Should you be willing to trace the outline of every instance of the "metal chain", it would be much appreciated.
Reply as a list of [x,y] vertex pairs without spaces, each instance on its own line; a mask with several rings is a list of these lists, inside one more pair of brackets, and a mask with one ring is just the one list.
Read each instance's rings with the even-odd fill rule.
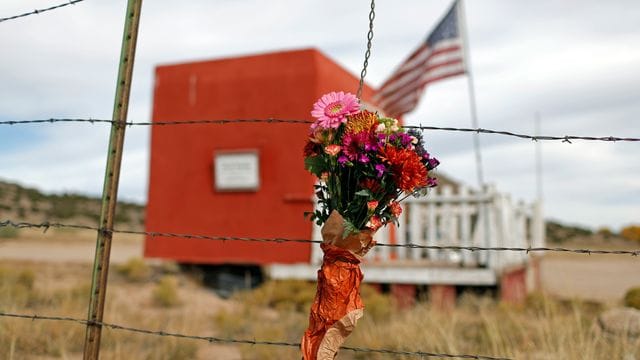
[[372,43],[373,35],[373,22],[375,18],[375,0],[371,0],[371,5],[369,15],[369,29],[367,35],[367,44],[363,66],[360,76],[359,84],[357,92],[357,98],[361,99],[363,89],[364,85],[364,79],[367,73],[368,62],[371,52]]

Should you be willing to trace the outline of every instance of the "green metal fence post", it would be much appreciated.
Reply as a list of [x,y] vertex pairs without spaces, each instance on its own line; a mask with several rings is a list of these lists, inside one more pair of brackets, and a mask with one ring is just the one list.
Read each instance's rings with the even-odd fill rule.
[[117,82],[113,114],[112,118],[115,122],[112,125],[111,129],[102,199],[100,222],[101,231],[98,232],[93,270],[88,319],[84,347],[84,360],[97,360],[99,356],[101,334],[104,309],[111,247],[113,223],[117,201],[117,195],[120,172],[129,99],[142,0],[128,0]]

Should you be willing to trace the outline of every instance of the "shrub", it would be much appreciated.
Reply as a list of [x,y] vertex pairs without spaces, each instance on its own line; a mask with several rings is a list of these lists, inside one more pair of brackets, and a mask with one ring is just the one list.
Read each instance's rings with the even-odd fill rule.
[[27,270],[23,270],[19,272],[17,276],[16,283],[32,291],[35,280],[35,274],[32,270],[28,269]]
[[597,234],[601,236],[601,237],[605,239],[609,239],[615,236],[615,234],[607,227],[602,227],[597,230]]
[[631,225],[631,226],[624,227],[620,233],[620,236],[628,240],[633,241],[640,242],[640,226],[636,225]]
[[313,283],[297,280],[283,280],[281,281],[269,281],[263,284],[257,289],[241,292],[234,296],[238,300],[242,301],[251,306],[265,306],[276,309],[298,311],[308,311],[315,296],[316,285]]
[[161,263],[160,270],[163,274],[176,274],[180,273],[181,267],[180,269],[180,265],[175,262],[171,261],[166,261]]
[[5,238],[3,239],[8,239],[17,238],[18,236],[19,231],[17,228],[11,227],[0,227],[0,239]]
[[640,287],[636,287],[629,289],[626,293],[624,298],[624,302],[625,306],[634,308],[640,310]]
[[29,270],[25,270],[19,271],[9,268],[0,267],[0,308],[7,306],[21,306],[28,307],[32,306],[40,301],[40,297],[38,292],[34,291],[33,287],[35,279],[35,275],[33,271]]
[[385,320],[389,318],[393,311],[392,298],[388,295],[381,294],[373,287],[366,284],[361,284],[361,294],[365,307],[365,316],[371,316],[375,320]]
[[172,307],[180,304],[177,288],[178,286],[176,278],[173,276],[163,276],[160,280],[154,290],[152,295],[154,304],[159,306],[166,307]]
[[152,272],[150,267],[140,258],[131,258],[124,264],[116,266],[116,270],[128,280],[132,282],[143,282],[148,280],[151,276]]
[[583,237],[590,236],[593,234],[591,230],[584,228],[576,226],[567,225],[552,221],[545,221],[546,237],[547,241],[551,243],[561,243],[568,240],[578,237]]
[[167,348],[165,353],[167,359],[178,360],[183,360],[194,359],[197,355],[198,347],[195,343],[191,342],[183,341],[178,341],[180,342],[170,343],[164,346]]

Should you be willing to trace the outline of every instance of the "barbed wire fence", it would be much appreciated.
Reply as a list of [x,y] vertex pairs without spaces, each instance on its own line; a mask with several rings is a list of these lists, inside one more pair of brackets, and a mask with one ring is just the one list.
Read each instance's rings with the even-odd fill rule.
[[[11,227],[21,229],[25,228],[38,229],[42,229],[44,233],[51,228],[63,228],[89,230],[100,232],[127,234],[144,235],[154,238],[159,237],[165,237],[206,240],[227,242],[228,241],[234,241],[268,243],[297,243],[322,244],[322,240],[280,238],[278,237],[272,238],[225,236],[217,236],[197,234],[191,234],[163,232],[107,229],[84,225],[68,224],[53,222],[32,223],[26,222],[15,222],[11,220],[1,220],[0,227]],[[403,244],[377,243],[377,247],[423,249],[440,250],[492,251],[506,251],[530,253],[537,252],[560,252],[593,255],[600,254],[640,256],[640,250],[614,250],[592,249],[585,248],[581,249],[556,247],[486,247],[470,246],[428,245],[409,243]]]
[[[17,120],[10,120],[0,121],[0,125],[27,125],[31,124],[58,123],[109,124],[117,126],[160,126],[206,124],[216,125],[237,124],[310,124],[313,121],[297,119],[281,119],[273,118],[251,119],[227,119],[193,120],[160,121],[144,122],[123,122],[116,120],[81,118],[51,118],[49,119]],[[600,136],[568,135],[533,135],[502,130],[496,130],[481,128],[449,127],[418,125],[403,125],[402,128],[409,129],[415,129],[423,131],[439,131],[471,133],[500,135],[532,140],[533,141],[561,141],[565,143],[570,143],[574,140],[611,142],[640,142],[640,137]]]
[[[32,315],[0,312],[0,316],[4,317],[19,318],[33,320],[42,320],[71,322],[86,325],[98,325],[111,329],[156,336],[205,341],[209,343],[243,344],[252,345],[282,346],[299,348],[301,343],[295,342],[273,341],[249,339],[222,338],[218,337],[190,335],[179,333],[163,331],[155,331],[110,323],[93,321],[69,317]],[[369,348],[344,346],[340,349],[361,353],[373,353],[403,356],[451,358],[466,359],[491,360],[510,360],[510,358],[480,355],[462,354],[453,354],[419,351]]]
[[6,21],[13,20],[29,16],[41,14],[48,11],[54,10],[68,6],[76,4],[85,0],[71,0],[66,2],[46,8],[36,9],[32,11],[8,17],[0,18],[0,23]]
[[[88,320],[68,317],[0,312],[0,317],[47,321],[71,322],[87,326],[87,329],[104,327],[109,329],[155,336],[180,338],[205,341],[209,343],[220,343],[294,347],[299,348],[301,344],[292,342],[240,339],[191,335],[172,332],[144,329],[104,322],[90,316]],[[146,235],[152,237],[171,237],[220,241],[233,241],[281,243],[322,243],[318,240],[277,238],[239,237],[141,231],[117,230],[111,226],[101,227],[51,222],[34,223],[18,222],[8,219],[0,219],[0,227],[28,228],[46,231],[51,228],[70,228],[96,231],[99,236],[109,237],[115,233]],[[308,120],[293,120],[269,118],[265,119],[241,119],[195,120],[141,122],[127,122],[125,116],[118,120],[82,118],[60,118],[0,121],[0,125],[16,125],[61,123],[110,124],[113,130],[134,126],[202,125],[249,124],[310,124]],[[442,131],[501,135],[536,141],[560,141],[564,143],[570,143],[575,140],[613,142],[639,142],[639,137],[562,135],[532,135],[493,129],[426,126],[421,124],[414,126],[404,126],[404,128],[425,131]],[[510,251],[530,253],[535,252],[566,252],[582,254],[602,254],[636,256],[640,255],[640,250],[616,250],[555,248],[541,247],[486,247],[464,246],[446,246],[410,244],[378,244],[377,246],[446,250],[485,251]],[[418,350],[375,349],[371,348],[342,346],[341,349],[356,352],[411,356],[495,360],[504,360],[509,358],[481,355],[436,353]],[[367,47],[358,89],[360,96],[371,48],[371,41],[373,37],[374,1],[372,0],[369,16],[369,31],[367,35]],[[71,0],[60,4],[12,16],[0,18],[0,23],[46,12],[76,4],[85,0]],[[123,102],[115,106],[126,110],[128,99],[128,92]],[[140,0],[129,0],[129,7],[134,2],[140,4]],[[134,17],[128,11],[127,17]],[[132,45],[135,51],[135,40]],[[129,63],[133,63],[132,55]],[[125,85],[124,79],[120,84]]]

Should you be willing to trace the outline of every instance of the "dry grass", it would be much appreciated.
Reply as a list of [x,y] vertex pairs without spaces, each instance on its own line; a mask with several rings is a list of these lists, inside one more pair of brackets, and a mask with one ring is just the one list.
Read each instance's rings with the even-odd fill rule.
[[[541,295],[530,296],[525,306],[509,306],[481,296],[463,295],[456,309],[444,313],[422,302],[411,310],[397,311],[388,297],[364,286],[363,295],[367,309],[355,332],[347,341],[348,346],[504,356],[522,359],[640,359],[640,340],[599,336],[593,325],[596,317],[603,309],[602,305],[577,301],[557,301]],[[254,291],[239,294],[230,300],[221,300],[183,274],[162,275],[166,270],[162,267],[153,267],[151,279],[166,279],[158,281],[134,282],[114,272],[110,279],[105,321],[129,326],[197,335],[298,342],[307,324],[308,309],[315,292],[315,284],[300,282],[269,282]],[[90,269],[88,265],[75,265],[5,262],[0,268],[0,311],[67,316],[82,318],[86,316]],[[103,335],[101,359],[296,359],[299,355],[296,348],[268,346],[231,346],[211,345],[204,342],[152,336],[105,329]],[[0,318],[0,359],[80,359],[85,329],[81,324]],[[159,307],[154,296],[162,286],[168,287],[181,302],[170,307]],[[343,351],[339,359],[388,359],[384,355]]]
[[181,301],[178,294],[178,284],[177,280],[175,276],[163,276],[159,281],[159,282],[154,289],[152,294],[154,304],[163,307],[174,307],[180,305]]
[[143,259],[139,258],[130,258],[125,264],[116,265],[116,269],[120,275],[124,276],[128,281],[137,282],[145,282],[149,280],[152,274],[152,270],[150,266],[145,263]]
[[[433,308],[427,303],[420,303],[409,311],[396,311],[388,298],[365,288],[363,296],[367,308],[363,319],[345,345],[374,348],[385,348],[403,350],[421,350],[430,352],[479,354],[511,357],[517,359],[635,359],[640,357],[640,339],[602,337],[594,326],[596,317],[604,309],[600,304],[577,301],[557,301],[538,294],[530,296],[526,305],[514,306],[499,303],[488,297],[466,294],[461,297],[457,308],[448,312]],[[222,312],[216,318],[216,325],[224,329],[226,336],[297,342],[306,326],[308,305],[314,284],[284,282],[279,284],[269,283],[262,288],[236,297],[243,305],[232,312]],[[249,346],[241,346],[243,359],[294,359],[297,355],[296,349]],[[387,355],[342,351],[339,359],[388,359]],[[289,301],[284,300],[284,294],[289,294]],[[396,359],[416,359],[401,356]]]
[[[124,277],[111,274],[105,313],[105,321],[134,327],[203,335],[216,335],[211,326],[211,320],[218,309],[229,306],[187,278],[163,280],[159,284],[131,282]],[[46,265],[13,262],[0,265],[0,311],[30,314],[66,316],[85,319],[88,304],[90,265]],[[0,359],[81,359],[85,330],[82,324],[47,321],[31,321],[22,319],[0,318]],[[165,337],[147,336],[127,332],[103,329],[101,359],[185,359],[208,358],[198,353],[205,353],[209,346],[200,342]],[[183,304],[175,304],[170,308],[155,306],[154,289],[163,288],[165,282],[170,284],[173,296],[162,295],[164,300],[185,293],[189,294]]]

